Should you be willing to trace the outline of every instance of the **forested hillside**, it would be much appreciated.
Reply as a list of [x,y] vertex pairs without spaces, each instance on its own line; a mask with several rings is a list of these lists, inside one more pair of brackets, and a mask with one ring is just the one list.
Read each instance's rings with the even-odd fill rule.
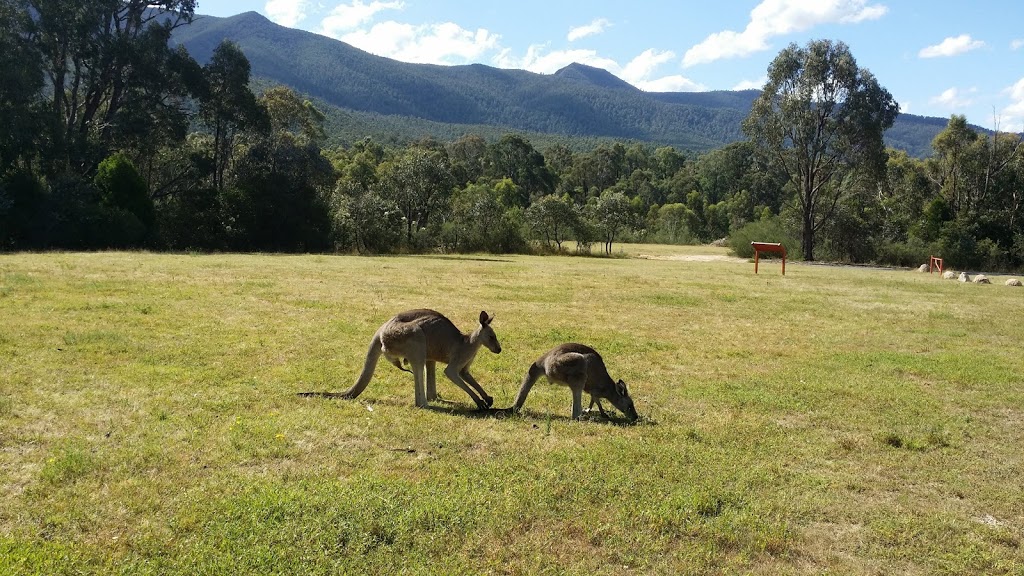
[[[1019,135],[978,132],[961,116],[945,120],[908,116],[897,122],[897,104],[872,75],[828,63],[854,61],[845,44],[827,39],[785,49],[773,62],[763,91],[654,94],[642,92],[602,70],[575,64],[549,76],[480,66],[416,66],[376,57],[323,37],[281,28],[256,15],[192,20],[190,0],[176,0],[157,10],[147,0],[80,4],[67,0],[0,4],[0,64],[7,73],[0,94],[0,250],[139,248],[180,250],[392,253],[578,251],[611,254],[614,241],[701,243],[725,239],[741,255],[753,239],[799,246],[802,258],[915,265],[938,253],[956,268],[1012,269],[1024,266],[1024,141]],[[891,144],[936,150],[924,160],[884,146],[886,130]],[[67,14],[77,10],[76,26],[66,26]],[[799,69],[777,65],[800,61]]]
[[[468,133],[520,131],[541,137],[603,138],[663,144],[689,150],[706,151],[744,138],[740,127],[758,90],[679,93],[645,93],[603,70],[575,63],[549,75],[479,65],[445,66],[410,64],[375,56],[334,39],[277,25],[257,13],[250,12],[225,19],[199,15],[190,25],[176,29],[172,40],[185,46],[198,62],[206,62],[215,47],[225,38],[236,42],[251,62],[253,76],[290,87],[317,100],[329,117],[346,117],[335,132],[329,122],[329,142],[342,144],[367,135],[384,141],[411,140],[427,135],[445,139]],[[886,136],[887,144],[921,158],[930,154],[930,142],[948,120],[902,114]],[[353,121],[365,129],[361,134],[352,133]]]

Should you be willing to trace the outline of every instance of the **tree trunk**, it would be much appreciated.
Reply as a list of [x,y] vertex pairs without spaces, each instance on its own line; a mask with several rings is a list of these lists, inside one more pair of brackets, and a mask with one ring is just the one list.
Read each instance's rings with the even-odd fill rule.
[[814,234],[813,215],[808,209],[803,217],[802,234],[802,254],[805,261],[813,261]]

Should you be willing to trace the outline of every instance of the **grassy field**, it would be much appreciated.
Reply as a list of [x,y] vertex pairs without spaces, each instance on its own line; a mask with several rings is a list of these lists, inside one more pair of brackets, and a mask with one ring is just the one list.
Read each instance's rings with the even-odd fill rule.
[[[502,574],[741,573],[764,574],[1024,574],[1024,356],[1024,288],[962,284],[912,272],[791,264],[782,278],[777,262],[764,263],[757,277],[748,261],[700,261],[696,256],[725,250],[616,245],[616,252],[678,259],[538,257],[385,257],[68,253],[0,255],[0,574],[352,574],[373,573]],[[437,386],[445,401],[416,409],[411,376],[381,362],[374,380],[356,402],[296,397],[296,391],[345,389],[354,381],[375,328],[399,310],[435,307],[468,332],[482,309],[494,313],[502,354],[481,351],[472,371],[500,406],[509,406],[528,364],[554,344],[578,340],[602,351],[612,376],[627,381],[643,421],[630,427],[600,418],[571,422],[569,389],[537,383],[521,416],[497,418],[477,414],[467,396],[442,377]]]

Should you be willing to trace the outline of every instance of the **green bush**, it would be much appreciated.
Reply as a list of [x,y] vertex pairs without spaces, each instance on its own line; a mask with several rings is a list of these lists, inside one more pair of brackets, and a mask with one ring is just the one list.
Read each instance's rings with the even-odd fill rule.
[[762,242],[781,243],[787,249],[787,258],[796,259],[800,257],[800,245],[799,240],[785,225],[781,218],[774,216],[746,224],[731,234],[728,242],[729,246],[738,257],[745,258],[753,258],[754,252],[750,242]]
[[40,181],[26,170],[19,170],[0,178],[0,250],[12,246],[28,246],[37,247],[45,245],[45,236],[48,214],[46,210],[47,194]]
[[940,247],[934,243],[926,243],[919,239],[911,237],[906,243],[888,242],[881,242],[876,245],[876,262],[885,265],[908,267],[916,267],[928,263],[930,256],[942,257]]
[[160,204],[157,209],[158,227],[161,232],[161,243],[169,248],[179,250],[216,250],[224,247],[223,230],[221,219],[220,201],[216,190],[211,188],[198,188],[182,191]]
[[663,205],[651,214],[652,228],[650,240],[657,243],[670,244],[691,244],[696,240],[690,230],[689,223],[693,217],[692,212],[684,204],[676,203]]
[[104,215],[103,219],[105,224],[100,240],[103,246],[126,247],[141,245],[154,230],[155,218],[155,209],[145,181],[125,154],[116,153],[103,160],[98,167],[93,181]]

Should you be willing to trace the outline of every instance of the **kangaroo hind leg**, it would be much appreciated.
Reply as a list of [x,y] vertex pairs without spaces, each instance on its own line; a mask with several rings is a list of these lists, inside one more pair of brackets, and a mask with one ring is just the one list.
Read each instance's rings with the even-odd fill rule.
[[586,376],[582,374],[576,374],[569,378],[567,382],[572,394],[572,420],[579,420],[582,414],[582,396],[586,380]]
[[437,400],[438,396],[436,389],[436,361],[427,361],[425,365],[426,371],[426,398],[428,402]]
[[469,372],[468,368],[461,370],[460,374],[465,382],[475,389],[488,408],[493,407],[493,397],[487,394],[485,390],[482,387]]
[[478,397],[462,378],[457,368],[452,365],[449,365],[445,370],[445,375],[460,388],[465,391],[476,404],[479,409],[483,410],[487,410],[489,407],[482,399]]

